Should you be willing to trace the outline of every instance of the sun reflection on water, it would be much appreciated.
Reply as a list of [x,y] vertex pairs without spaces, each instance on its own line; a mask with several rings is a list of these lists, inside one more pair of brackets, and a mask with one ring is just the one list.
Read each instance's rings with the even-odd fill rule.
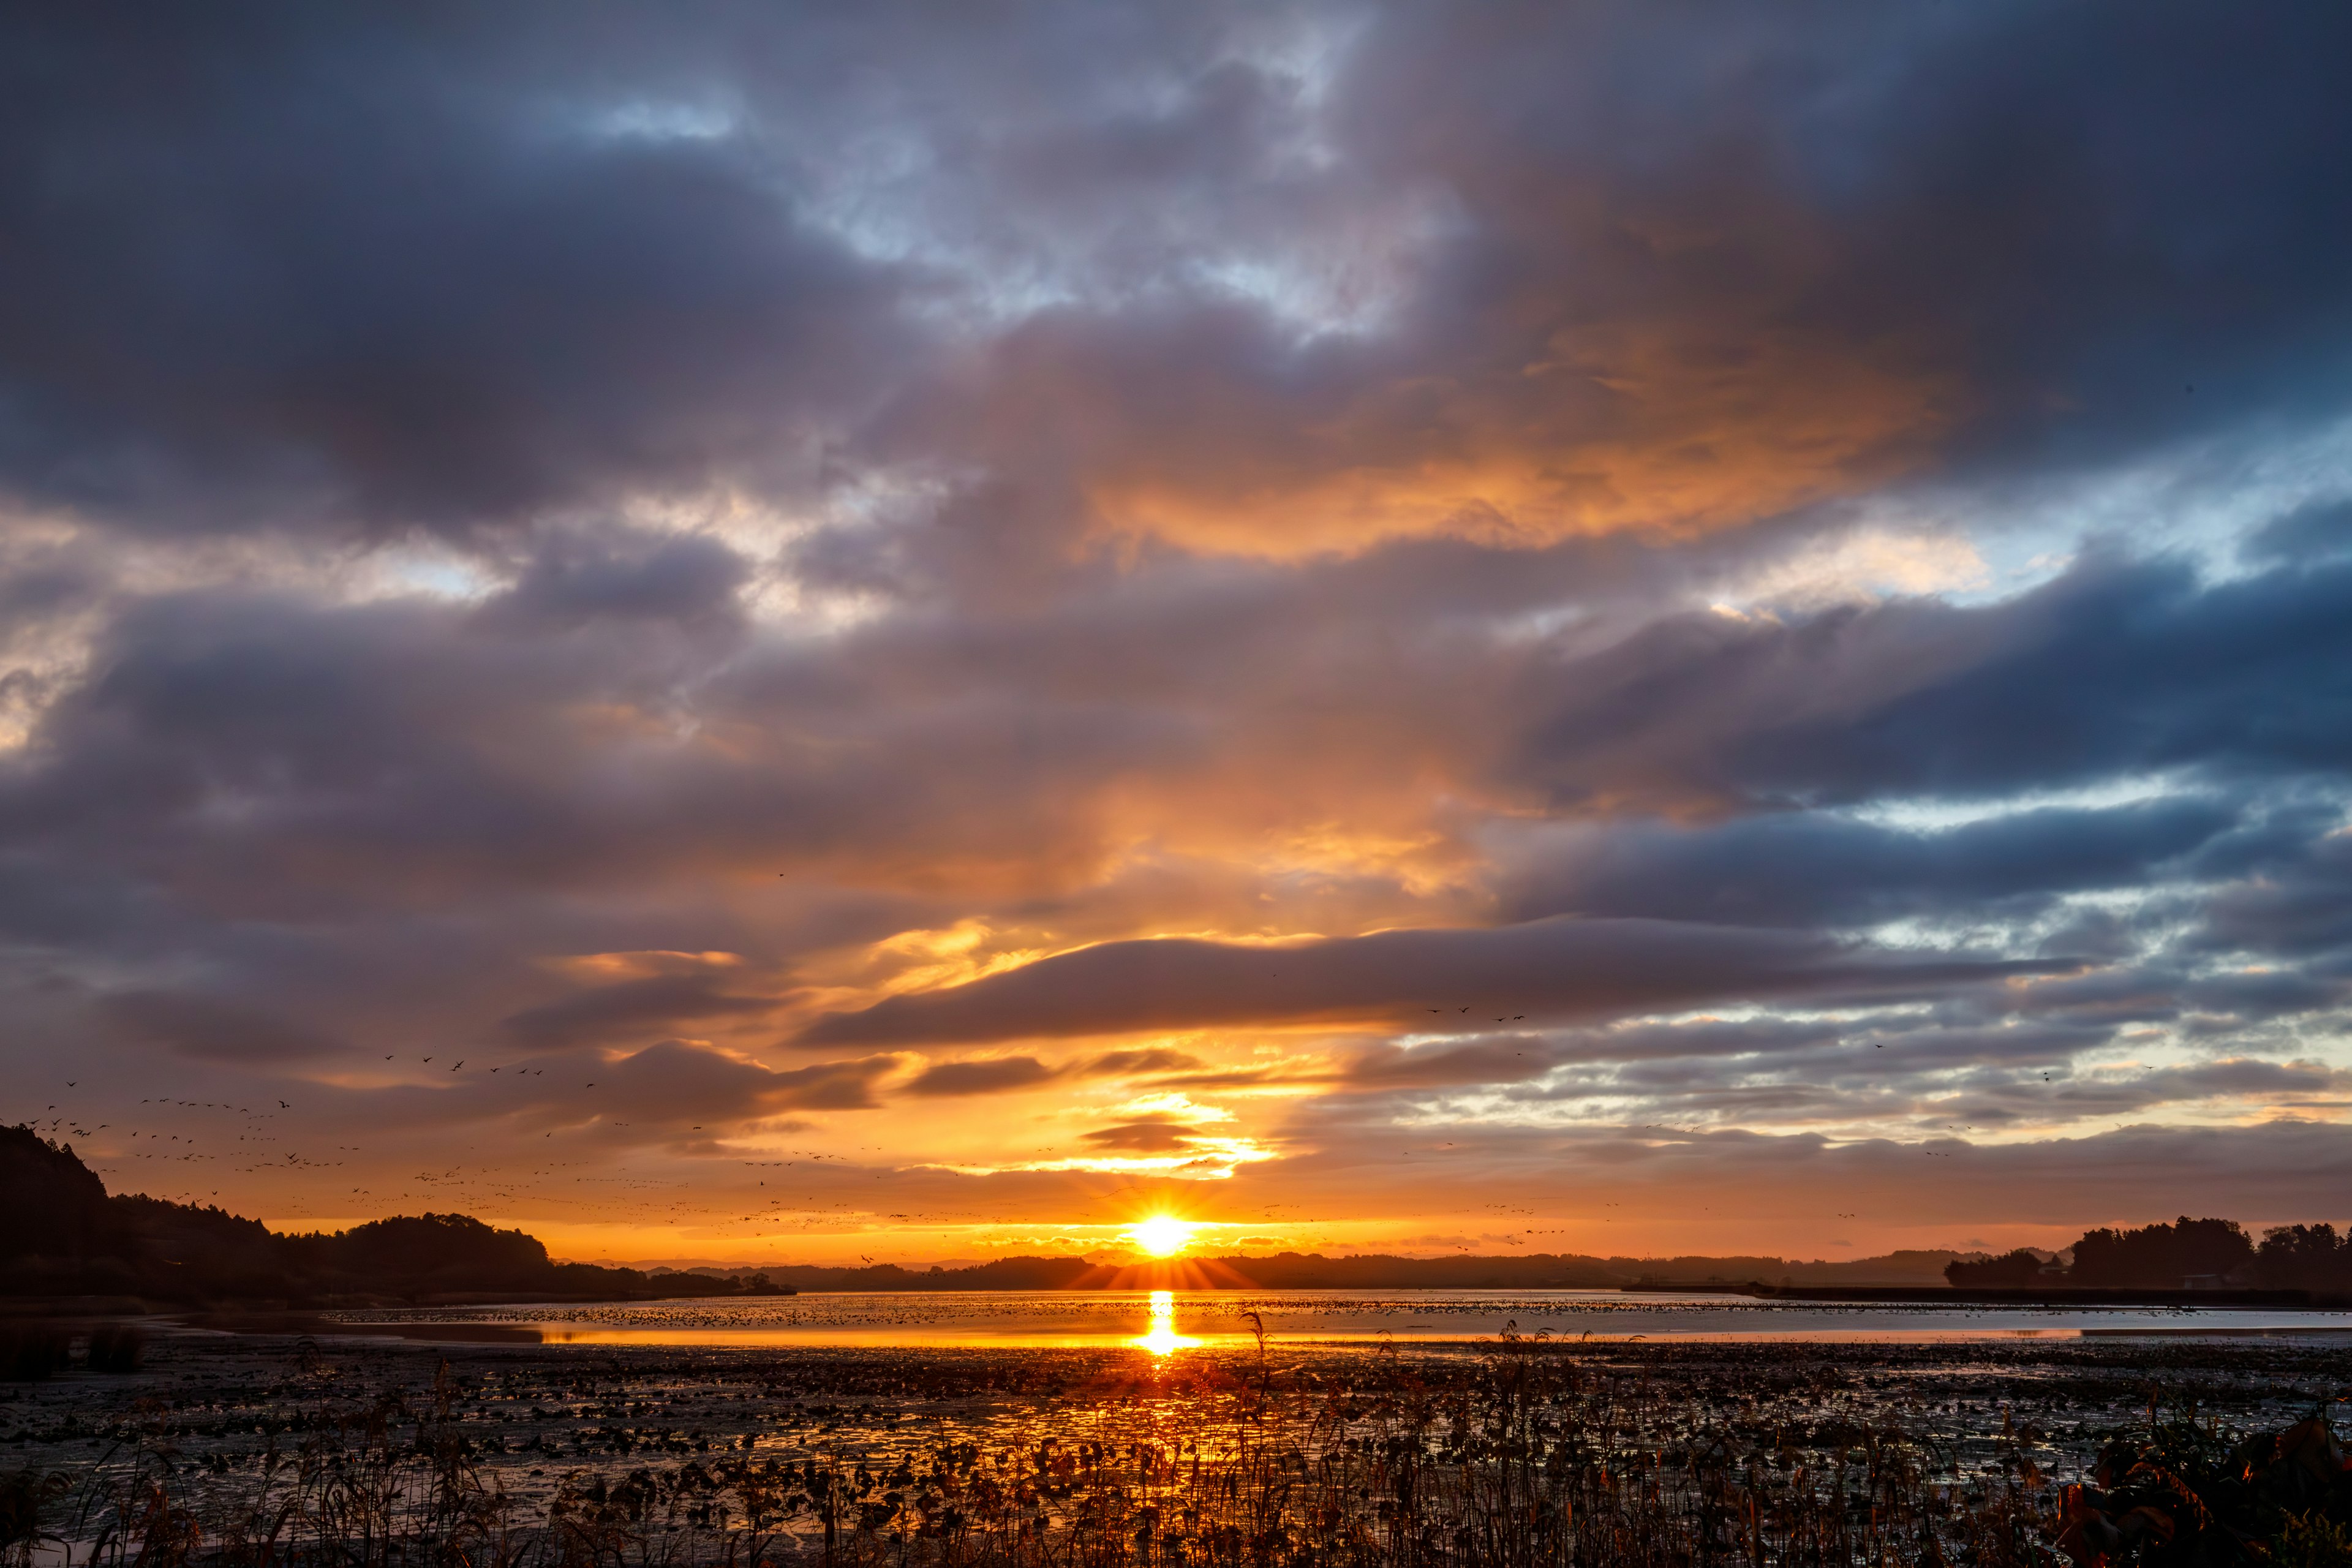
[[1149,1294],[1149,1325],[1146,1332],[1132,1342],[1157,1356],[1166,1356],[1179,1349],[1195,1347],[1202,1342],[1197,1339],[1175,1333],[1173,1291],[1155,1290]]

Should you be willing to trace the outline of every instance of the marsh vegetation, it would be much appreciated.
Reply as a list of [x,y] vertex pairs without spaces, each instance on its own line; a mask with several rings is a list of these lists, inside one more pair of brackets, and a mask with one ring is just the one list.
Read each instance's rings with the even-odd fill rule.
[[[2326,1352],[2273,1343],[2152,1342],[2134,1346],[1588,1345],[1523,1338],[1465,1349],[1145,1353],[428,1350],[341,1342],[177,1338],[156,1343],[138,1374],[71,1373],[7,1391],[0,1439],[16,1456],[0,1480],[0,1515],[15,1561],[164,1568],[182,1563],[658,1568],[799,1563],[984,1564],[1750,1564],[2339,1562],[2347,1495],[2332,1440],[2296,1422],[2324,1412],[2340,1368]],[[2299,1434],[2256,1465],[2245,1438]]]

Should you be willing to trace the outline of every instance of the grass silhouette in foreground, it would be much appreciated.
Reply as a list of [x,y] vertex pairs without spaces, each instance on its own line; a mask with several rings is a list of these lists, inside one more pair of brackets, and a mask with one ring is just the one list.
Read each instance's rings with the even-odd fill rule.
[[[1048,1370],[1034,1414],[987,1438],[901,1433],[861,1445],[829,1436],[843,1405],[806,1405],[814,1425],[794,1438],[674,1432],[621,1365],[572,1355],[519,1361],[473,1384],[444,1366],[429,1386],[370,1386],[341,1378],[306,1345],[264,1422],[201,1400],[175,1415],[151,1403],[111,1450],[74,1466],[0,1478],[0,1521],[17,1562],[38,1542],[96,1568],[178,1568],[184,1564],[467,1564],[470,1568],[758,1568],[764,1563],[1027,1565],[1192,1564],[1574,1565],[1578,1568],[1885,1564],[2326,1564],[2344,1562],[2352,1487],[2324,1421],[2257,1423],[2252,1436],[2158,1401],[2099,1440],[2095,1473],[2069,1487],[2044,1434],[2008,1416],[1965,1449],[1895,1378],[1805,1373],[1803,1347],[1775,1349],[1748,1372],[1669,1378],[1569,1342],[1508,1337],[1473,1358],[1365,1352],[1305,1368],[1270,1366],[1248,1352],[1068,1387]],[[705,1399],[779,1409],[827,1384],[819,1364],[736,1357],[688,1368]],[[610,1423],[562,1444],[521,1435],[499,1408],[583,1398]],[[962,1377],[867,1357],[834,1388],[918,1401]],[[537,1496],[513,1489],[519,1453],[558,1472]],[[235,1454],[199,1442],[206,1431],[256,1432],[268,1446]]]

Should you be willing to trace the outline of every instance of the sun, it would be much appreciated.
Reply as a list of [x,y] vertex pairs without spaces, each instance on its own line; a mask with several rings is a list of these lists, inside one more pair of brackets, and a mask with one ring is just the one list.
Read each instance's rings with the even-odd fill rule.
[[1184,1249],[1196,1225],[1167,1215],[1156,1215],[1138,1222],[1127,1231],[1127,1237],[1140,1249],[1155,1257],[1168,1257]]

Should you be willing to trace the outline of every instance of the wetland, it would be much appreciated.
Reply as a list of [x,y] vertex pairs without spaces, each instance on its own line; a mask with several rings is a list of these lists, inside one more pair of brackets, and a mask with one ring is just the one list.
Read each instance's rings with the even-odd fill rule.
[[[1463,1331],[1473,1316],[1529,1304],[1486,1298],[1449,1315],[1381,1300],[1399,1329],[1438,1319],[1453,1335],[1289,1333],[1335,1313],[1333,1303],[1225,1304],[1239,1322],[1143,1320],[1119,1342],[925,1342],[903,1321],[897,1343],[737,1342],[684,1305],[625,1304],[603,1318],[668,1314],[665,1338],[525,1342],[466,1336],[556,1322],[528,1309],[405,1313],[378,1323],[304,1321],[305,1332],[151,1328],[133,1367],[106,1373],[82,1350],[47,1379],[0,1386],[0,1473],[16,1560],[58,1564],[486,1563],[506,1568],[695,1563],[1706,1563],[2331,1562],[2350,1499],[2326,1418],[2347,1382],[2344,1338],[2172,1331],[2116,1336],[1850,1330],[1842,1338],[1699,1331],[1643,1337],[1565,1334],[1514,1314],[1484,1334]],[[873,1323],[870,1306],[808,1298],[761,1310]],[[573,1327],[597,1328],[598,1309],[570,1307]]]

